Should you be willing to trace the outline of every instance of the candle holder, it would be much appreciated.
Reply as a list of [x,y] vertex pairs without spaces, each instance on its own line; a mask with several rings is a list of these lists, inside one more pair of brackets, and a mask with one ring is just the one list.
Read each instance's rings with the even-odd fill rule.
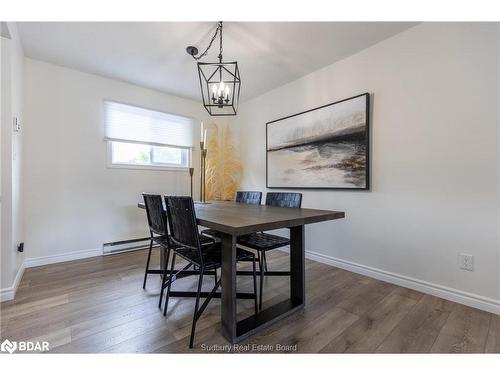
[[200,173],[200,203],[203,204],[207,204],[210,202],[206,202],[206,185],[205,187],[206,179],[205,175],[206,169],[206,163],[207,149],[205,146],[205,142],[201,141],[200,144],[200,151],[201,149],[200,156],[200,166],[201,164]]
[[203,167],[202,177],[203,181],[203,190],[202,203],[207,203],[206,200],[206,161],[207,151],[206,147],[203,151],[202,149]]
[[194,168],[192,167],[189,168],[190,180],[190,196],[193,197],[193,180]]
[[205,172],[204,159],[204,142],[200,140],[200,202],[204,202],[204,176]]

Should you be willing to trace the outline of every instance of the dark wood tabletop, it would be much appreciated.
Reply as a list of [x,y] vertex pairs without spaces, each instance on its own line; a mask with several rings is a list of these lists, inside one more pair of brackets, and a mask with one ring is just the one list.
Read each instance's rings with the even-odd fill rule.
[[286,208],[262,205],[248,205],[243,203],[229,202],[214,202],[210,204],[196,205],[196,213],[198,221],[200,225],[212,228],[224,233],[235,235],[240,235],[264,230],[268,230],[303,225],[343,218],[346,216],[344,212],[299,208]]
[[[345,217],[345,212],[302,208],[286,208],[262,205],[249,205],[241,203],[221,201],[216,201],[206,204],[195,204],[196,210],[196,214],[199,225],[215,229],[221,232],[233,235],[239,235],[261,231],[309,224],[343,218]],[[139,202],[138,206],[144,209],[144,204]]]

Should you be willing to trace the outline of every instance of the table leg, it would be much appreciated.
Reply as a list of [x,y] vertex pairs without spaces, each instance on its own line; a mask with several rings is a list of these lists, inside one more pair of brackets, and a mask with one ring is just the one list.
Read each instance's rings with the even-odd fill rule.
[[225,338],[232,343],[237,342],[236,298],[236,237],[228,234],[222,234],[221,238],[222,254],[221,283],[221,311],[222,333]]
[[305,303],[305,241],[304,226],[290,227],[290,298],[294,304],[301,305]]
[[234,236],[223,234],[221,239],[222,243],[222,281],[221,304],[222,332],[224,337],[231,343],[236,343],[258,332],[279,320],[284,318],[297,311],[303,308],[305,299],[304,254],[304,226],[290,227],[290,298],[276,304],[265,309],[238,322],[236,319],[236,278],[237,274],[236,263],[236,239]]

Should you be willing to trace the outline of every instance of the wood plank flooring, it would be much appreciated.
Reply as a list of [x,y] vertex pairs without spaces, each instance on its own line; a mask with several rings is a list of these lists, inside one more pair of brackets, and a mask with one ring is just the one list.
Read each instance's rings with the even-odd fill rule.
[[[500,317],[475,309],[312,261],[306,259],[306,307],[299,312],[273,325],[244,341],[237,347],[230,346],[220,334],[220,302],[216,299],[211,301],[198,323],[194,350],[187,349],[194,305],[194,299],[172,299],[167,317],[163,317],[157,306],[160,282],[159,275],[149,275],[146,291],[141,286],[147,251],[138,251],[103,257],[99,257],[26,269],[15,299],[0,305],[0,340],[49,341],[51,353],[141,353],[215,352],[236,351],[244,352],[357,353],[467,353],[487,352],[500,353]],[[264,293],[264,307],[289,297],[288,279],[283,277],[266,277]],[[269,270],[288,270],[288,254],[277,251],[268,253]],[[238,304],[239,318],[253,314],[253,300],[240,300]],[[174,283],[174,288],[195,289],[195,278],[185,278]],[[251,277],[238,277],[238,291],[252,291]],[[204,291],[213,286],[213,277],[205,277]],[[154,250],[153,265],[158,267],[158,250]],[[248,269],[248,263],[239,269]]]

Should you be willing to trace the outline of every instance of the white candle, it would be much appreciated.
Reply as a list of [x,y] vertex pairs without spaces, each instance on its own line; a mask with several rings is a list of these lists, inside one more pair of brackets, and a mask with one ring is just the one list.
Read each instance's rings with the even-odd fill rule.
[[205,129],[204,131],[204,135],[203,140],[206,148],[207,136],[207,130]]
[[204,129],[203,130],[204,126],[202,121],[201,123],[201,127],[200,140],[201,140],[203,139]]

